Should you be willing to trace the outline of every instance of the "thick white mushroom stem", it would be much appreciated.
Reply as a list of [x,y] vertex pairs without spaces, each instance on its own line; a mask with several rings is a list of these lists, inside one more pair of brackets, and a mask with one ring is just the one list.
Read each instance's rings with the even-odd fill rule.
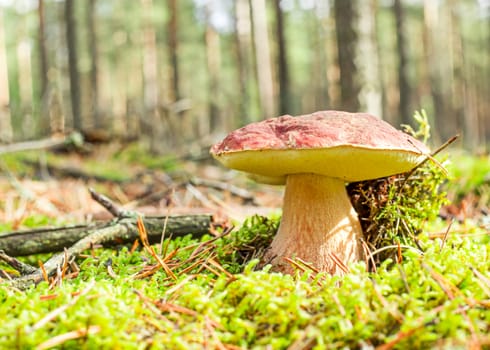
[[334,255],[347,266],[353,262],[359,261],[364,256],[361,243],[362,237],[362,231],[357,214],[351,204],[345,188],[345,184],[342,180],[314,174],[294,174],[287,177],[282,217],[278,232],[264,258],[264,262],[273,264],[273,270],[288,273],[293,271],[291,264],[284,259],[297,257],[319,269],[334,274],[341,274],[343,270],[335,261]]

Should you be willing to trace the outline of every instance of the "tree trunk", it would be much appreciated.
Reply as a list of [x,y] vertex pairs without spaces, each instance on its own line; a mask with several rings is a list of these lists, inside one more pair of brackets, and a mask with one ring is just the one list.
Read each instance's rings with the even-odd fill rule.
[[481,142],[480,132],[482,125],[479,120],[477,107],[478,102],[472,88],[467,83],[468,76],[474,83],[474,87],[478,85],[478,80],[475,75],[475,80],[471,79],[474,75],[474,70],[470,67],[466,71],[465,62],[466,51],[463,48],[463,40],[461,36],[461,27],[459,19],[459,15],[455,13],[457,7],[454,0],[449,0],[446,8],[450,32],[450,46],[452,50],[451,95],[450,104],[452,108],[452,113],[459,124],[464,126],[463,131],[463,142],[466,147],[473,151],[477,149]]
[[77,44],[75,14],[75,8],[74,10],[75,0],[66,0],[65,5],[65,14],[66,36],[68,55],[68,67],[69,71],[71,106],[72,112],[73,126],[75,130],[82,130],[82,123],[80,107],[80,80],[78,68],[78,61]]
[[[31,58],[32,56],[30,41],[26,33],[22,33],[22,36],[17,44],[17,59],[19,68],[18,75],[19,97],[20,95],[20,115],[18,116],[22,121],[21,127],[22,135],[21,137],[28,139],[35,137],[38,130],[33,114],[34,110],[33,105],[34,104],[33,97],[33,82]],[[23,23],[23,26],[27,26],[27,23]]]
[[408,68],[409,59],[407,43],[405,33],[405,12],[401,0],[394,0],[393,9],[396,25],[397,48],[398,62],[398,74],[399,96],[399,113],[401,117],[401,122],[404,124],[413,124],[410,99],[411,101],[411,91],[409,79]]
[[274,92],[272,71],[269,41],[267,24],[266,7],[265,0],[251,0],[252,17],[253,25],[253,34],[256,58],[256,66],[258,81],[258,85],[259,96],[263,118],[270,118],[275,116]]
[[170,58],[172,77],[171,101],[178,101],[181,97],[179,86],[179,75],[178,52],[178,9],[177,0],[168,0],[168,10],[170,17],[167,27],[168,43],[168,50]]
[[340,108],[347,111],[356,112],[360,109],[359,100],[360,85],[356,80],[357,76],[356,58],[358,37],[356,30],[357,17],[356,8],[356,1],[334,0],[334,6],[338,54],[338,64],[340,72],[340,91],[341,103]]
[[10,100],[8,78],[8,73],[7,58],[5,36],[3,20],[3,12],[0,7],[0,143],[7,142],[11,142],[13,138],[13,134],[9,106]]
[[487,78],[490,76],[490,20],[488,20],[482,24],[482,38],[486,37],[486,42],[483,38],[482,41],[486,47],[486,58],[485,63],[486,71],[483,75],[479,75],[482,87],[482,91],[479,100],[479,111],[483,125],[482,129],[483,141],[485,149],[481,150],[490,152],[490,118],[488,117],[490,114],[490,101],[487,96],[490,96],[490,79]]
[[278,49],[277,55],[278,73],[279,114],[282,115],[292,113],[290,104],[291,100],[289,82],[288,62],[284,29],[284,15],[281,9],[280,0],[274,0],[274,6],[276,21],[276,38]]
[[361,78],[362,86],[360,94],[360,102],[362,110],[382,118],[383,117],[382,96],[382,78],[380,72],[380,68],[376,30],[377,0],[359,1],[359,21],[358,25],[359,31],[359,74]]
[[326,53],[325,58],[327,88],[328,94],[329,108],[340,108],[341,104],[340,77],[340,71],[338,55],[339,50],[338,45],[336,29],[336,19],[335,12],[329,7],[325,25],[325,39],[324,44]]
[[158,153],[162,153],[162,147],[163,131],[161,126],[158,108],[159,103],[158,80],[158,70],[156,42],[156,33],[151,20],[151,15],[154,10],[152,0],[141,0],[143,12],[144,25],[143,30],[143,74],[144,86],[143,90],[145,115],[151,128],[150,140],[152,152]]
[[249,80],[254,78],[250,71],[251,61],[249,54],[251,51],[251,27],[250,8],[248,0],[237,0],[235,3],[235,54],[237,65],[239,92],[238,97],[239,101],[237,102],[239,109],[238,120],[235,120],[234,127],[244,124],[252,122],[252,119],[249,114],[249,109],[251,101],[249,86]]
[[313,81],[313,102],[310,110],[326,110],[331,103],[328,90],[329,86],[328,81],[328,67],[330,66],[329,61],[331,57],[328,44],[330,41],[327,32],[331,17],[330,4],[321,1],[317,1],[315,5],[315,13],[318,14],[308,27],[311,33],[309,47],[317,52],[312,56],[312,71],[310,72],[311,76],[315,78]]
[[443,93],[442,73],[443,69],[442,65],[445,60],[441,57],[440,50],[445,45],[440,45],[436,36],[440,31],[439,19],[440,11],[439,4],[431,0],[424,0],[424,21],[423,34],[424,60],[427,84],[429,88],[432,99],[434,120],[433,124],[439,127],[434,129],[434,138],[436,142],[440,142],[454,135],[457,125],[457,121],[451,116],[450,111],[447,107],[446,98]]
[[39,27],[38,38],[39,73],[40,80],[39,95],[38,94],[40,110],[40,125],[41,127],[40,134],[45,135],[50,132],[49,103],[49,93],[48,64],[46,44],[45,23],[44,0],[38,0],[38,23]]
[[219,35],[210,22],[210,15],[212,11],[212,4],[208,3],[206,6],[206,29],[205,33],[206,53],[206,57],[208,80],[208,110],[209,132],[212,134],[221,132],[225,130],[220,113],[221,100],[220,102],[220,67],[221,63],[220,46],[220,40]]
[[143,67],[144,89],[143,93],[144,97],[145,109],[148,114],[152,114],[156,109],[158,104],[158,86],[157,82],[158,78],[158,73],[156,43],[156,33],[150,19],[153,11],[153,0],[141,0],[142,6],[144,12],[143,17],[144,24],[143,33]]
[[104,126],[104,122],[98,112],[98,104],[99,100],[98,95],[98,64],[97,60],[98,52],[97,46],[96,17],[95,9],[96,5],[96,0],[88,0],[87,5],[87,13],[86,22],[88,34],[88,38],[90,61],[90,94],[91,113],[93,124],[96,128],[101,128]]

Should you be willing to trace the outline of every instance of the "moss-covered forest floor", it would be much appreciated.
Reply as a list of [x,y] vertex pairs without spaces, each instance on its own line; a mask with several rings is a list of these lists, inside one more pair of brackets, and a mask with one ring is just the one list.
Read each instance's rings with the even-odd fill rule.
[[[490,348],[490,159],[488,155],[474,156],[455,151],[447,156],[449,177],[441,187],[449,199],[436,216],[425,223],[419,235],[417,249],[397,249],[373,270],[368,271],[364,262],[349,267],[351,272],[342,277],[319,274],[308,268],[299,269],[295,277],[257,268],[256,258],[277,227],[283,188],[257,185],[239,174],[223,170],[210,160],[181,160],[150,156],[138,145],[113,145],[96,146],[89,154],[70,153],[22,152],[0,158],[0,234],[18,230],[112,219],[110,214],[90,197],[88,187],[106,195],[123,208],[149,215],[161,215],[211,213],[220,225],[202,237],[167,238],[153,248],[172,270],[164,270],[150,250],[140,247],[122,246],[106,248],[96,246],[75,260],[78,271],[67,273],[55,283],[45,281],[24,291],[11,287],[9,280],[17,275],[12,268],[1,262],[0,293],[0,348],[13,349],[320,349],[359,348],[365,349]],[[35,266],[47,259],[46,254],[20,258]],[[235,230],[225,236],[219,234],[233,225]],[[224,184],[237,186],[232,188],[219,188]]]

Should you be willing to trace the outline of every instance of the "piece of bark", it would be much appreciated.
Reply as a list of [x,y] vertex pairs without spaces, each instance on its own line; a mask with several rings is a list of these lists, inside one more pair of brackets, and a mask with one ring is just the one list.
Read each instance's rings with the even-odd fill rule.
[[[140,237],[136,225],[136,218],[131,218],[127,217],[120,220],[89,225],[81,225],[69,227],[39,229],[26,231],[14,232],[0,236],[0,249],[10,256],[23,256],[42,253],[58,252],[72,245],[96,231],[111,229],[118,232],[118,236],[114,235],[112,240],[97,243],[115,244],[122,243],[129,243]],[[198,237],[210,232],[208,231],[212,223],[212,215],[173,215],[169,216],[166,225],[166,236],[178,237],[188,234]],[[144,222],[147,230],[150,242],[153,243],[159,242],[167,216],[144,217]]]

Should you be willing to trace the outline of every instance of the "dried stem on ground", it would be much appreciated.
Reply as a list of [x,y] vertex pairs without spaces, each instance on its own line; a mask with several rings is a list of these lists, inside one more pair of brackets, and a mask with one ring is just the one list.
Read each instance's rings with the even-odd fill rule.
[[[25,289],[53,275],[64,267],[76,256],[98,244],[115,243],[129,243],[141,238],[141,226],[145,226],[145,245],[159,242],[164,231],[175,237],[190,234],[200,236],[209,232],[212,224],[212,215],[170,216],[140,218],[135,212],[131,213],[120,209],[107,198],[91,190],[92,197],[100,203],[113,214],[119,215],[116,220],[97,226],[79,226],[72,228],[47,229],[21,233],[16,232],[0,237],[0,250],[8,251],[0,253],[0,259],[4,261],[20,272],[21,276],[8,282],[17,289]],[[11,258],[8,254],[23,252],[19,255],[35,254],[44,251],[59,250],[65,248],[64,252],[54,255],[39,268],[34,267],[24,264],[19,264],[18,260]],[[73,233],[67,241],[67,232]]]
[[[66,259],[70,259],[97,244],[101,244],[119,242],[121,243],[134,241],[139,238],[139,234],[136,218],[125,218],[98,228],[85,232],[86,236],[80,239],[64,252],[56,254],[43,264],[48,276],[54,275],[58,267],[63,266]],[[173,227],[180,227],[180,231],[180,235],[190,233],[185,227],[189,227],[200,228],[193,233],[201,235],[209,232],[209,228],[212,223],[210,216],[200,215],[196,216],[191,216],[169,217],[167,224],[167,232],[173,232]],[[19,289],[25,289],[32,285],[41,282],[44,278],[42,270],[40,268],[20,277],[10,281],[11,285]],[[164,226],[165,217],[157,218],[145,218],[144,221],[147,232],[151,242],[158,242]],[[174,237],[179,235],[176,231]],[[8,260],[2,259],[7,262]]]
[[34,150],[50,149],[51,150],[72,145],[76,147],[80,147],[83,142],[83,139],[81,135],[77,133],[72,134],[67,136],[63,135],[56,137],[52,137],[44,139],[14,143],[6,145],[0,147],[0,155],[3,154]]
[[[108,237],[104,244],[110,245],[130,243],[139,238],[136,226],[136,218],[125,218],[120,220],[88,225],[81,225],[66,227],[40,229],[24,231],[19,231],[13,232],[0,236],[0,250],[11,256],[23,256],[44,253],[49,253],[62,251],[64,247],[68,247],[98,231],[112,227],[116,227],[116,231],[120,232],[121,236]],[[203,215],[182,215],[160,216],[144,217],[145,225],[147,226],[149,239],[151,243],[158,243],[161,236],[166,219],[167,221],[166,233],[175,237],[191,234],[197,238],[209,232],[209,228],[213,223],[211,215],[201,214]],[[122,230],[117,228],[122,225]]]

